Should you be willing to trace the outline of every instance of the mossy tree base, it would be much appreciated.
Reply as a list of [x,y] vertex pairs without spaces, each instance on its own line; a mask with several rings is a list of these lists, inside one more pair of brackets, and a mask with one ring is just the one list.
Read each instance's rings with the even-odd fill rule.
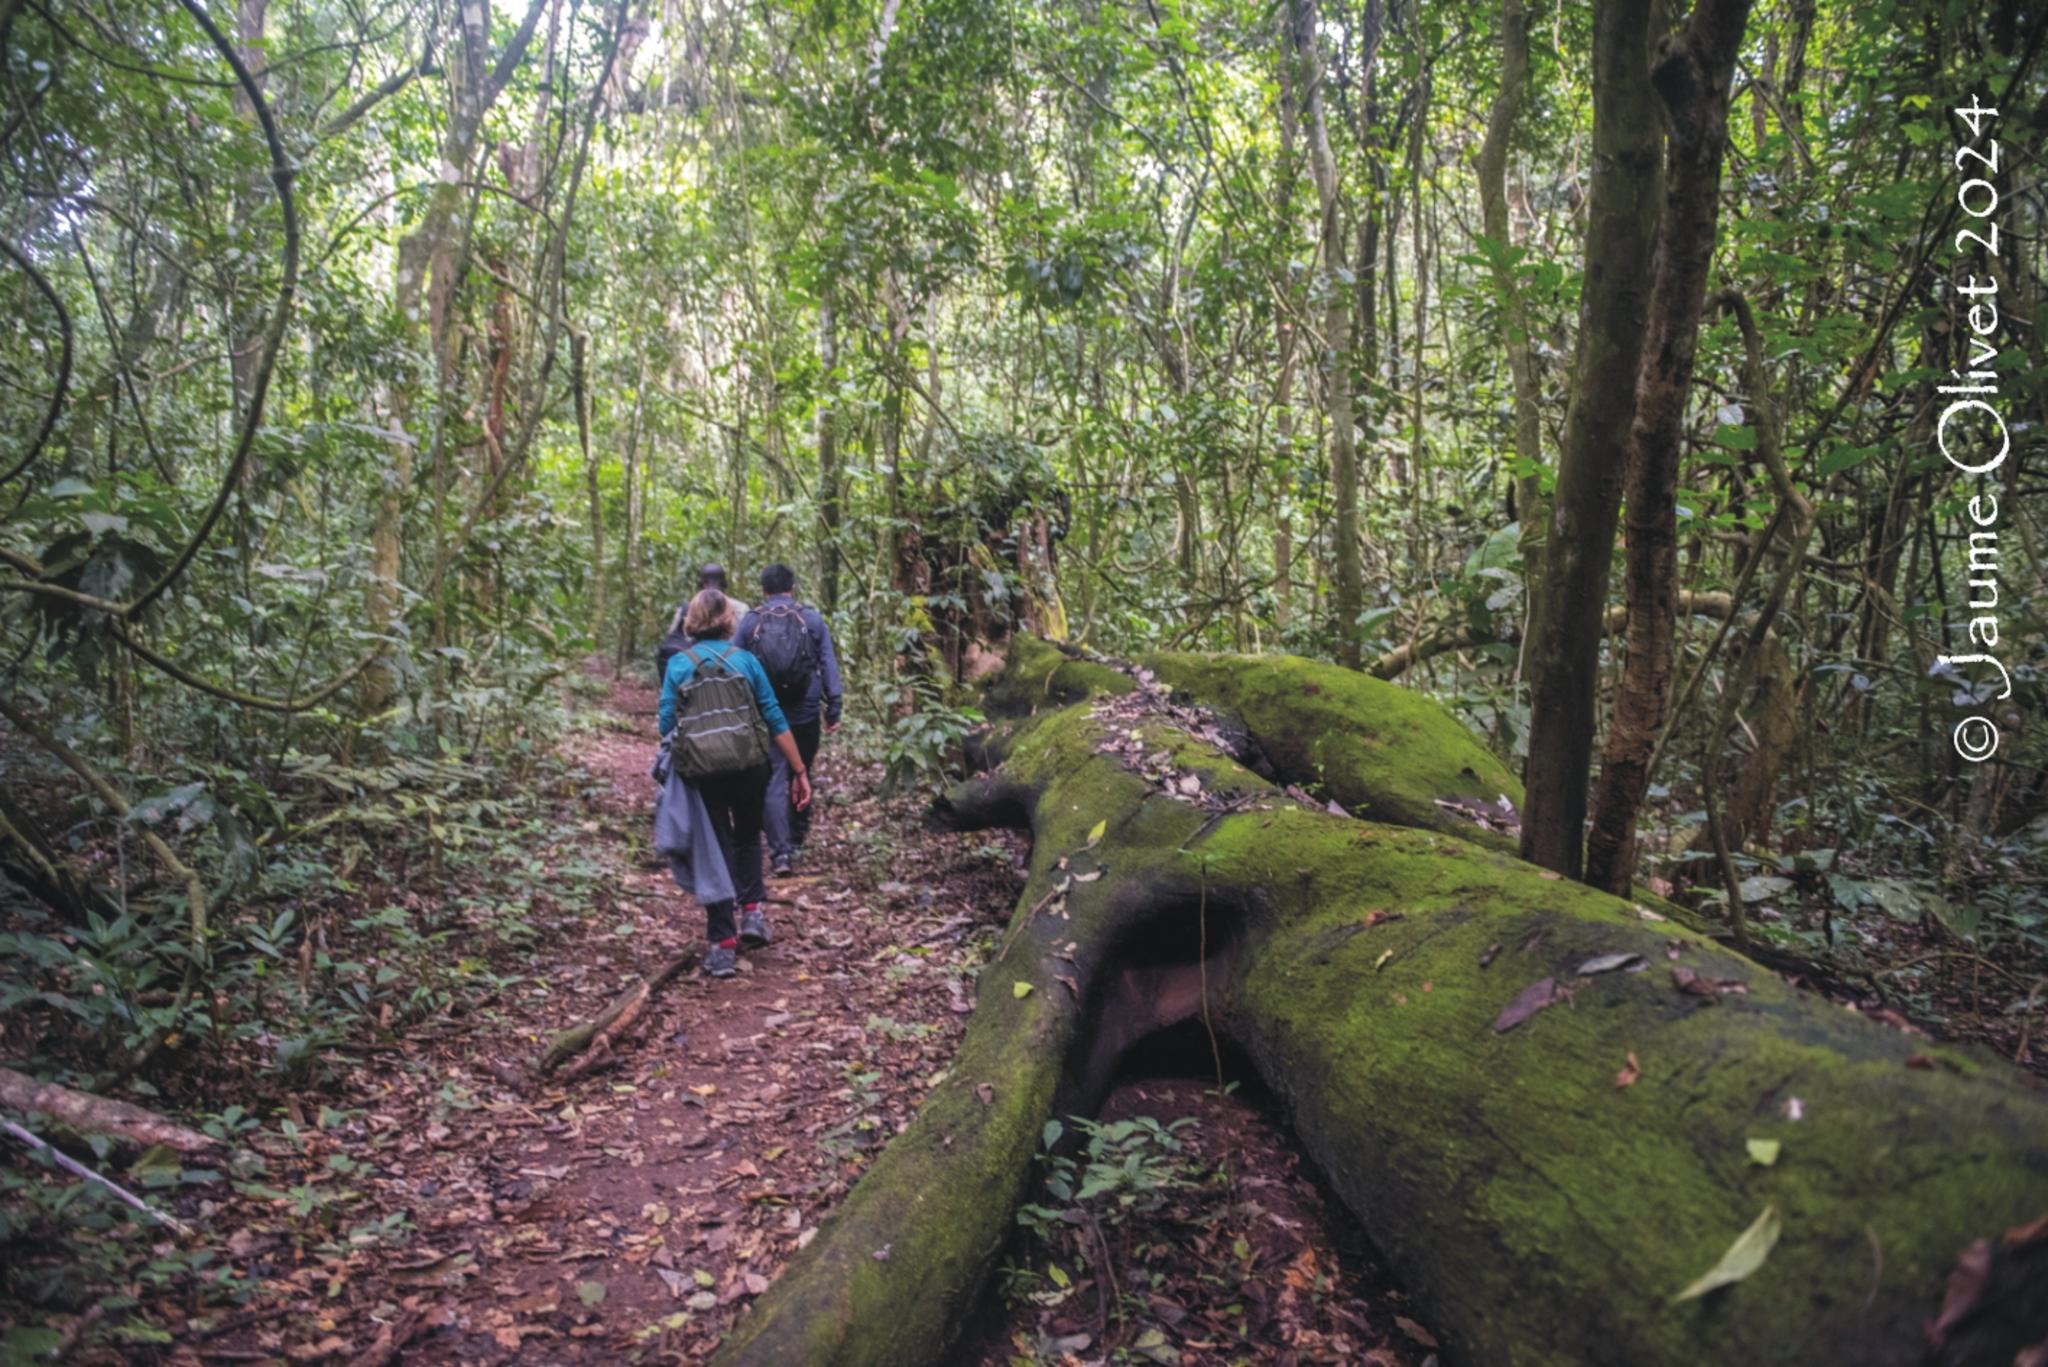
[[[977,1011],[949,1074],[719,1353],[724,1365],[945,1363],[1013,1226],[1046,1118],[1093,1107],[1125,1047],[1206,1007],[1282,1099],[1304,1147],[1429,1313],[1458,1362],[1494,1364],[1919,1363],[1959,1252],[2048,1211],[2048,1096],[2001,1061],[1903,1036],[1811,995],[1645,907],[1565,882],[1490,847],[1500,839],[1437,801],[1519,795],[1497,763],[1427,700],[1341,670],[1292,661],[1166,657],[1146,663],[1164,681],[1217,702],[1249,731],[1244,757],[1274,770],[1271,780],[1127,700],[1102,719],[1085,699],[1137,689],[1130,675],[1022,640],[993,699],[1016,720],[994,744],[1002,765],[954,792],[943,808],[960,825],[1029,824],[1033,868],[1003,953],[983,971]],[[1945,1327],[1943,1363],[2010,1363],[2019,1347],[2048,1338],[2048,1255],[2000,1249],[1977,1310]],[[1769,1205],[1785,1231],[1759,1274],[1698,1300],[1673,1301]],[[1355,820],[1298,804],[1280,786],[1310,778],[1352,811],[1402,814],[1407,826]],[[1131,752],[1169,756],[1180,798],[1128,764]],[[1550,1003],[1516,1024],[1502,1013],[1526,993]],[[1774,1165],[1753,1162],[1750,1139],[1780,1144]],[[1616,1085],[1634,1054],[1640,1076]]]

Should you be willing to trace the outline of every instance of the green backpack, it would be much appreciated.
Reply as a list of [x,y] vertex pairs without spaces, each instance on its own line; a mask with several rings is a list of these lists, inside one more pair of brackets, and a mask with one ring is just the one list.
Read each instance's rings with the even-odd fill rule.
[[750,682],[719,657],[702,657],[694,646],[682,652],[692,661],[694,673],[679,689],[677,720],[669,738],[672,765],[679,776],[690,782],[737,773],[768,763],[770,740]]

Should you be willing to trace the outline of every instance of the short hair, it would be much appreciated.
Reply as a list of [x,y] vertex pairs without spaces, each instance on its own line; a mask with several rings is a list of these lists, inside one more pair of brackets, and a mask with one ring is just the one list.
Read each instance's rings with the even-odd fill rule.
[[794,572],[786,565],[778,562],[770,565],[761,572],[760,581],[764,592],[770,595],[788,593],[794,589],[796,578]]
[[699,591],[691,600],[685,615],[684,632],[694,640],[729,640],[735,630],[736,622],[730,601],[718,589],[709,588]]
[[715,561],[703,565],[698,572],[698,584],[700,588],[714,586],[723,589],[727,582],[727,574],[723,566]]

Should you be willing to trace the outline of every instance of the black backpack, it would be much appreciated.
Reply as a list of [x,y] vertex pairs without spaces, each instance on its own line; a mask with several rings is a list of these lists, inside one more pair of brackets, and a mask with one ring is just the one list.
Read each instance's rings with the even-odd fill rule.
[[657,648],[656,656],[657,662],[656,681],[658,686],[664,681],[669,664],[674,656],[681,653],[691,645],[691,639],[679,626],[664,637]]
[[786,707],[802,702],[818,666],[815,643],[799,606],[789,602],[756,609],[754,630],[743,644],[761,662],[779,702]]

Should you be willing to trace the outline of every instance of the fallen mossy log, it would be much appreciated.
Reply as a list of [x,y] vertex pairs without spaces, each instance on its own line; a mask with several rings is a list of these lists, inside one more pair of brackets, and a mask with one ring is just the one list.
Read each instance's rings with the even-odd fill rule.
[[[977,1010],[949,1074],[720,1350],[723,1365],[947,1363],[1028,1192],[1044,1120],[1093,1108],[1129,1044],[1203,1012],[1241,1046],[1285,1106],[1300,1142],[1423,1307],[1456,1362],[1479,1364],[1690,1363],[1905,1364],[1926,1361],[2005,1364],[2048,1332],[2048,1237],[2023,1227],[2048,1209],[2048,1096],[1998,1059],[1905,1036],[1790,986],[1750,961],[1638,905],[1569,883],[1468,838],[1349,819],[1290,798],[1272,755],[1316,740],[1196,722],[1126,674],[1120,687],[1026,642],[1012,653],[1041,697],[1080,676],[1092,698],[1012,724],[997,745],[1001,767],[958,788],[942,808],[959,825],[1029,825],[1033,869],[1003,954],[983,970]],[[1343,700],[1349,675],[1296,662],[1237,661],[1157,670],[1250,696],[1261,670]],[[1699,1298],[1677,1300],[1765,1212],[1782,1233],[1755,1274]],[[1468,737],[1417,765],[1488,774]],[[1774,1163],[1758,1163],[1749,1141],[1775,1142]],[[1270,781],[1223,751],[1276,766]],[[1030,695],[1011,678],[1009,708]]]

